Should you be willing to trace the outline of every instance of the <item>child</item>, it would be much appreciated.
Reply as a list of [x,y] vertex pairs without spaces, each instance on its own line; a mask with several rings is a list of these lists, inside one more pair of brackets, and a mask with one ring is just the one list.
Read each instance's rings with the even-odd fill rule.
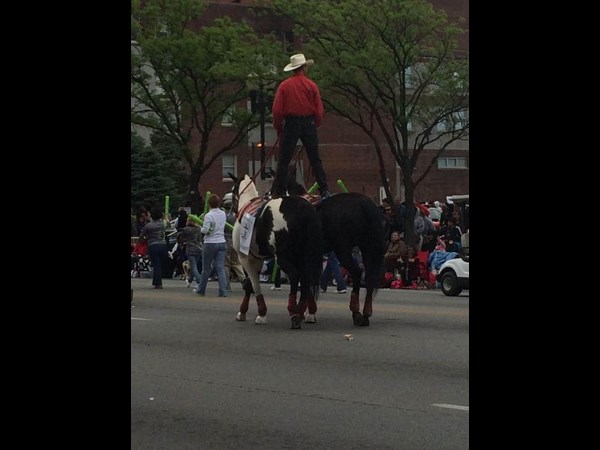
[[414,246],[408,246],[408,255],[398,258],[399,268],[399,275],[402,280],[402,286],[405,288],[409,288],[414,284],[415,288],[419,280],[420,270],[419,260],[417,256],[417,248]]
[[140,271],[148,270],[148,266],[147,262],[148,258],[148,246],[147,241],[144,236],[140,236],[135,244],[132,249],[131,254],[131,278],[138,278],[141,276]]

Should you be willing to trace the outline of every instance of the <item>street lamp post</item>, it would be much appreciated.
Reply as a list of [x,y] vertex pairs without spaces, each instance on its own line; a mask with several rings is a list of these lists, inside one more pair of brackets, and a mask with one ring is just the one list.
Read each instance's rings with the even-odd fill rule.
[[252,175],[256,174],[255,173],[255,151],[254,153],[255,148],[254,144],[252,141],[251,148],[252,168]]
[[[266,180],[266,174],[264,166],[265,162],[265,115],[264,86],[262,81],[254,74],[250,74],[247,81],[247,85],[250,95],[252,112],[259,112],[260,128],[260,142],[256,145],[259,146],[261,167],[261,180]],[[254,154],[252,154],[253,162],[253,173],[254,171]],[[252,150],[254,150],[254,143],[252,143]]]
[[261,180],[266,180],[265,163],[265,112],[264,91],[262,81],[259,84],[258,100],[259,104],[260,124],[260,151],[261,173]]

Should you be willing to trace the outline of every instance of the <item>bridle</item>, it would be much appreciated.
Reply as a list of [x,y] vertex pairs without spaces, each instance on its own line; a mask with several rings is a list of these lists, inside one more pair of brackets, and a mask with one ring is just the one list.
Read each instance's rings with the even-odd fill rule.
[[[238,194],[239,184],[239,179],[232,174],[230,172],[229,175],[235,182],[231,190],[232,196],[232,211],[235,207],[236,215],[238,211],[238,204],[239,198],[250,185],[250,183],[240,192]],[[256,179],[259,173],[261,173],[274,150],[277,148],[279,141],[279,134],[274,144],[269,151],[265,157],[263,163],[257,172],[251,177],[252,183],[256,184]]]

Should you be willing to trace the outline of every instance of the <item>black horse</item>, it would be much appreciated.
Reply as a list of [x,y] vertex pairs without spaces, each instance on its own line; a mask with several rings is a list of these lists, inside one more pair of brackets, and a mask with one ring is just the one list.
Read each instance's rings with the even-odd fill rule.
[[[384,229],[385,219],[381,214],[380,210],[370,198],[363,194],[354,192],[336,193],[325,200],[321,201],[313,196],[312,198],[320,219],[324,242],[323,253],[334,251],[343,267],[349,271],[352,279],[352,289],[349,306],[352,313],[354,325],[363,326],[369,326],[369,318],[372,314],[372,307],[373,297],[383,277],[384,271],[385,238]],[[305,189],[291,178],[288,182],[288,192],[297,195],[307,195]],[[360,310],[360,302],[359,298],[362,269],[365,273],[364,283],[366,290],[362,314]],[[363,269],[359,266],[353,257],[353,251],[356,246],[361,252]],[[309,301],[309,314],[311,309],[316,310],[316,306]]]
[[[383,277],[384,267],[385,240],[382,215],[377,207],[369,197],[360,193],[350,192],[336,194],[315,205],[320,217],[324,240],[325,252],[333,250],[337,256],[341,265],[349,271],[352,279],[352,290],[349,307],[352,313],[354,325],[369,326],[369,318],[372,314],[372,308],[373,296]],[[363,311],[361,316],[359,295],[362,269],[357,265],[352,253],[355,246],[359,248],[362,258],[362,263],[365,273],[365,281],[366,295],[364,299]]]
[[[322,234],[318,215],[311,203],[299,196],[288,196],[276,199],[267,199],[259,196],[253,181],[247,175],[238,183],[236,178],[232,177],[236,182],[237,187],[234,191],[233,207],[237,210],[238,214],[232,234],[232,245],[238,254],[240,262],[249,276],[244,286],[245,293],[236,320],[245,322],[251,294],[255,293],[259,315],[255,319],[256,324],[266,324],[267,307],[261,289],[259,274],[264,259],[275,256],[280,267],[288,275],[290,282],[290,292],[288,300],[288,309],[291,320],[291,328],[300,329],[305,308],[314,316],[322,267]],[[300,299],[297,303],[297,292],[300,287]]]

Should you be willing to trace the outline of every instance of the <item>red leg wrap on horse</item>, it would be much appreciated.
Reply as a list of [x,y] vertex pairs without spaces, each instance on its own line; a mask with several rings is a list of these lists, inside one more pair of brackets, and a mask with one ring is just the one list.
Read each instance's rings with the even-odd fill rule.
[[372,316],[372,299],[373,301],[372,295],[367,294],[363,307],[363,316],[368,317]]
[[360,312],[359,295],[359,293],[353,293],[355,292],[351,293],[351,294],[349,306],[350,310],[354,313],[355,312]]
[[258,315],[263,316],[265,316],[267,312],[267,309],[263,294],[259,294],[256,298],[258,309]]
[[245,314],[246,314],[249,308],[249,303],[250,297],[249,295],[245,295],[240,306],[240,313]]
[[294,314],[296,310],[297,300],[297,295],[295,294],[291,294],[290,292],[288,299],[288,306],[287,308],[290,315],[290,316]]

